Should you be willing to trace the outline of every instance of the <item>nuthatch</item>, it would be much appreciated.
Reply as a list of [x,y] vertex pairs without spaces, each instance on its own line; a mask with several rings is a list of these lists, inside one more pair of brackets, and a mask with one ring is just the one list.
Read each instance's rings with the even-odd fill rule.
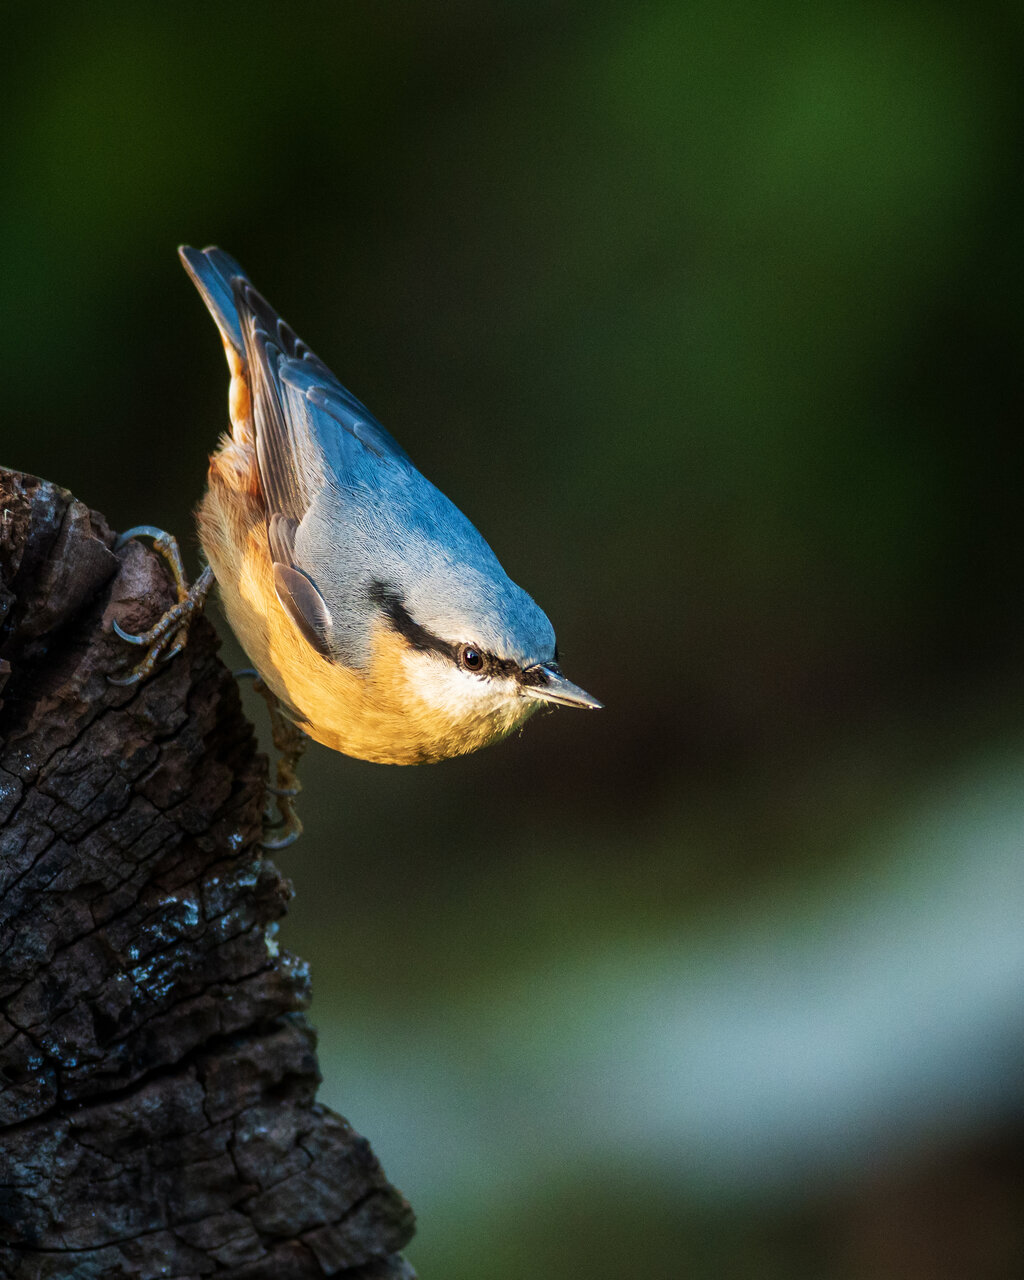
[[149,654],[128,679],[147,675],[161,655],[177,652],[185,642],[190,614],[202,605],[213,571],[230,624],[254,666],[289,718],[312,738],[349,755],[381,763],[414,764],[470,752],[509,733],[544,704],[596,709],[602,705],[560,673],[552,624],[531,598],[507,577],[493,552],[469,520],[415,468],[405,451],[266,303],[234,260],[219,249],[180,248],[181,257],[219,329],[231,374],[229,402],[231,430],[211,457],[207,491],[198,512],[200,538],[209,566],[189,591],[171,538],[157,543],[174,568],[180,603],[142,637],[124,637],[149,646]]

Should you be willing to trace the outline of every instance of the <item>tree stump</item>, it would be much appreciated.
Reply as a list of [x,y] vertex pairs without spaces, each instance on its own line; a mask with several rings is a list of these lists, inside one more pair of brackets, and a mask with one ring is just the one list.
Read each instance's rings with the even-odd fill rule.
[[105,1280],[109,1277],[226,1277],[232,1280],[307,1280],[331,1274],[357,1280],[398,1280],[414,1274],[398,1254],[414,1230],[411,1209],[386,1180],[366,1141],[314,1099],[319,1078],[313,1033],[302,1013],[309,999],[309,971],[275,939],[291,889],[259,845],[267,769],[208,621],[197,618],[184,651],[134,688],[111,685],[138,656],[111,631],[112,618],[131,631],[146,629],[173,600],[164,562],[136,541],[114,554],[114,536],[103,518],[48,481],[0,469],[0,1204],[0,1276],[24,1280]]

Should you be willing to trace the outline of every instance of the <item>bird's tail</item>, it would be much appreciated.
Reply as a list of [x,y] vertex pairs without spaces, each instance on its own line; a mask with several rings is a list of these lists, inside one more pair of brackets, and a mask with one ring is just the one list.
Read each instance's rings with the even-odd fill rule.
[[182,262],[216,323],[228,354],[233,373],[235,363],[231,359],[232,351],[238,360],[244,362],[245,355],[241,326],[232,288],[232,281],[234,277],[248,278],[237,262],[229,254],[213,246],[200,251],[183,244],[178,251]]

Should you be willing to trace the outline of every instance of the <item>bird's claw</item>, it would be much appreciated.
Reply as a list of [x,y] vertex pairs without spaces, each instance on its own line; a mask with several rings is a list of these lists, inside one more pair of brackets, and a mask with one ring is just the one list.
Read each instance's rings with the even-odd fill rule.
[[[300,820],[293,814],[289,829],[281,835],[263,839],[261,843],[262,848],[270,852],[276,852],[291,846],[299,839],[303,829]],[[272,824],[264,824],[264,832],[276,827],[286,825],[283,820]]]
[[128,632],[114,619],[112,623],[112,628],[121,639],[129,643],[136,645],[141,645],[146,643],[146,638],[149,633],[138,635]]
[[[308,735],[283,714],[280,702],[254,669],[249,668],[235,672],[236,678],[252,678],[254,688],[266,702],[270,716],[273,741],[279,753],[276,765],[276,786],[266,785],[266,793],[275,800],[273,806],[269,802],[264,812],[262,848],[271,851],[281,850],[293,844],[303,832],[303,825],[295,810],[294,801],[302,788],[296,774],[298,763],[309,741]],[[269,832],[281,832],[269,837]]]
[[190,588],[186,579],[178,545],[173,536],[152,526],[138,526],[120,535],[115,542],[114,551],[119,550],[133,537],[144,536],[152,538],[154,548],[166,561],[173,576],[178,597],[177,603],[165,612],[157,622],[145,632],[134,634],[127,631],[115,620],[112,624],[113,630],[124,641],[132,645],[147,647],[147,653],[140,663],[122,677],[107,677],[110,683],[119,686],[129,686],[138,683],[151,674],[159,661],[169,661],[184,649],[188,639],[188,631],[194,614],[202,608],[213,580],[212,570],[207,565]]

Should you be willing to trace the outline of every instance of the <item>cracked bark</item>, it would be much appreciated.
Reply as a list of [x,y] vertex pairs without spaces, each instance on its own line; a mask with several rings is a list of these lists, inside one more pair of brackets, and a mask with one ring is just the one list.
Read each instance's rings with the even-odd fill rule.
[[173,599],[163,562],[135,541],[115,556],[105,519],[50,483],[0,468],[0,1226],[0,1276],[20,1280],[105,1280],[109,1277],[228,1277],[232,1280],[307,1280],[333,1274],[352,1280],[406,1280],[414,1274],[398,1253],[413,1233],[411,1210],[386,1180],[365,1139],[314,1100],[318,1077],[314,1036],[304,1017],[310,980],[304,962],[279,949],[274,935],[291,890],[259,845],[266,768],[209,624],[198,618],[185,651],[134,689],[109,684],[135,657],[110,630],[114,617],[129,630],[144,629]]

